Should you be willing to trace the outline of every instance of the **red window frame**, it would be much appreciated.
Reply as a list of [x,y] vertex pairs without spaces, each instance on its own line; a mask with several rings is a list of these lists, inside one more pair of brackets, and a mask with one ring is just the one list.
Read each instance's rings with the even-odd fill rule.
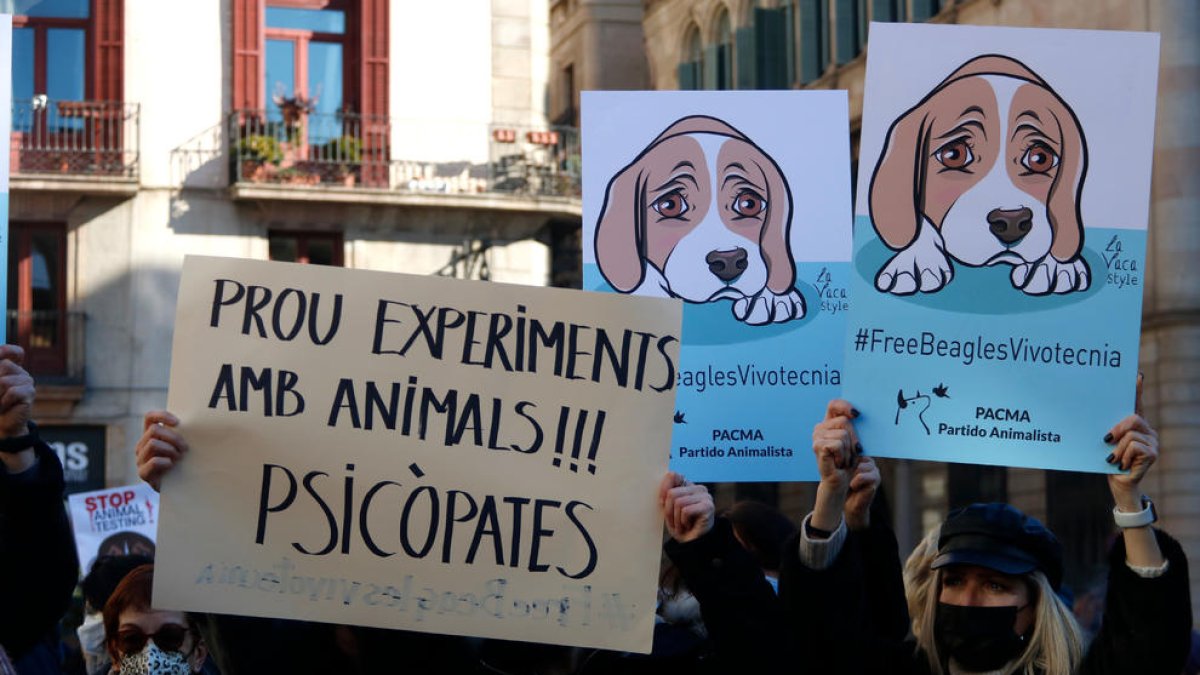
[[[282,0],[267,0],[266,7],[281,7],[307,9],[319,9],[341,11],[347,15],[346,29],[343,34],[321,32],[299,29],[264,27],[264,54],[266,40],[282,40],[292,42],[295,50],[294,91],[285,93],[286,96],[302,95],[308,100],[314,92],[308,92],[308,47],[310,42],[320,42],[341,44],[343,48],[343,66],[342,70],[343,92],[343,108],[347,103],[345,93],[346,87],[352,76],[350,65],[349,50],[352,28],[350,8],[345,0],[332,0],[326,3],[311,3]],[[265,66],[264,68],[263,85],[265,98],[273,93],[273,84],[265,81]]]
[[[25,365],[32,374],[60,375],[66,373],[67,359],[68,327],[66,287],[67,264],[66,225],[60,222],[11,222],[9,235],[10,294],[10,310],[16,311],[16,321],[6,322],[10,329],[15,326],[15,330],[7,337],[8,341],[18,344],[25,350]],[[57,330],[53,344],[47,345],[33,345],[34,328],[32,242],[34,234],[48,234],[53,235],[58,255],[57,269],[51,271],[57,292],[53,299],[55,307],[42,311],[57,312]]]

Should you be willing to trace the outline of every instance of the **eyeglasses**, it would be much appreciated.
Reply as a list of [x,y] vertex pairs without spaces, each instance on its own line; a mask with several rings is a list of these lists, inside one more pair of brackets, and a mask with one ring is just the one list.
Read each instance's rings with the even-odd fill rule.
[[151,639],[160,650],[167,652],[180,652],[188,632],[188,628],[177,624],[168,623],[162,625],[156,632],[148,634],[136,627],[122,627],[118,634],[118,645],[122,654],[133,654],[141,651],[145,646],[147,641]]

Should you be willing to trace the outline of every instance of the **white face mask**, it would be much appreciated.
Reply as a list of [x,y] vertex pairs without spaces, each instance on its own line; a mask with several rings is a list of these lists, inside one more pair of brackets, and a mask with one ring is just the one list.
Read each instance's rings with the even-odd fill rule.
[[151,639],[140,652],[122,657],[120,664],[120,675],[191,675],[192,669],[185,656],[179,652],[165,652],[159,649]]
[[82,652],[89,657],[102,655],[106,654],[105,645],[105,633],[102,614],[98,613],[90,613],[85,615],[83,623],[76,629]]

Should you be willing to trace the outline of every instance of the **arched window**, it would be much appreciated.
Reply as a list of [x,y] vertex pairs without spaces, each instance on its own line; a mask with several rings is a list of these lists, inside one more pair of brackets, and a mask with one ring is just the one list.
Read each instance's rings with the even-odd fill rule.
[[799,0],[799,15],[800,37],[799,41],[801,82],[806,83],[819,78],[824,72],[829,62],[829,19],[826,0]]
[[702,88],[703,82],[703,47],[699,27],[692,23],[685,32],[683,58],[677,69],[678,73],[679,89],[684,90],[693,90]]
[[722,9],[717,21],[717,44],[715,64],[716,78],[713,88],[720,90],[732,89],[734,85],[733,73],[734,41],[730,16],[727,9]]

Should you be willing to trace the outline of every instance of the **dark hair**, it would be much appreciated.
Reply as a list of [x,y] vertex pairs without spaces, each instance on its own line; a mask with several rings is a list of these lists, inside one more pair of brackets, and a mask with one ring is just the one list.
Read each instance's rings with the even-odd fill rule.
[[796,531],[795,525],[778,510],[760,502],[749,500],[736,502],[725,516],[731,523],[738,538],[763,569],[777,572],[781,566],[781,554],[784,544]]
[[143,555],[102,555],[95,560],[90,570],[81,582],[81,588],[84,599],[96,611],[102,611],[109,598],[123,578],[131,571],[140,566],[153,563],[153,559]]

